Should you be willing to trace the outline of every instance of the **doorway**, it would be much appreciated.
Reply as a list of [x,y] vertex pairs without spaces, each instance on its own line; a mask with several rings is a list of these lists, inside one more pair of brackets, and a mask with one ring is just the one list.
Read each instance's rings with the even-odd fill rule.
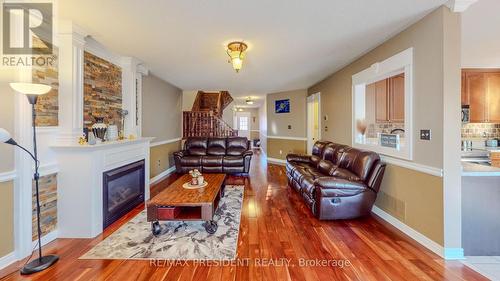
[[318,92],[307,97],[307,150],[308,154],[311,154],[313,144],[317,141],[321,139],[321,125],[320,93]]
[[236,123],[234,127],[237,128],[238,132],[238,136],[242,137],[246,137],[248,140],[250,137],[250,113],[248,112],[238,112],[236,113],[236,117],[235,119]]

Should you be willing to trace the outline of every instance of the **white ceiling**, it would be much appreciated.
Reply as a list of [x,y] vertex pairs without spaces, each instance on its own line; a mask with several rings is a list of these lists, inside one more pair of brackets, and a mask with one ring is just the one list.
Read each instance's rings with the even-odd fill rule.
[[462,15],[462,68],[475,67],[500,68],[500,0],[481,0],[468,8]]
[[[248,1],[228,0],[207,1],[195,0],[161,1],[127,0],[63,0],[59,2],[59,17],[72,20],[86,30],[98,41],[112,50],[124,55],[136,57],[143,61],[154,74],[184,90],[215,89],[227,90],[242,103],[246,95],[261,98],[267,93],[296,89],[306,88],[337,70],[404,29],[446,1],[442,0],[334,0],[311,1],[303,0],[252,0]],[[242,39],[250,45],[241,73],[236,74],[227,60],[224,44],[234,39]]]

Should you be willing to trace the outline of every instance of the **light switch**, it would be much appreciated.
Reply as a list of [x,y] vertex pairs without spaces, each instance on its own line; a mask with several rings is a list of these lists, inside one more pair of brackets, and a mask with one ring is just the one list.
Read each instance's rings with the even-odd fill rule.
[[431,140],[431,130],[429,129],[423,129],[425,130],[420,130],[420,139],[423,140]]

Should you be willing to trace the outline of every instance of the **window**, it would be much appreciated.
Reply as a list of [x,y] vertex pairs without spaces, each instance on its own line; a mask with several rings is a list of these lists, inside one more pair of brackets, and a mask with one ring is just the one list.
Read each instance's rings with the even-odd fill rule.
[[352,131],[352,146],[377,152],[384,155],[410,160],[412,159],[412,99],[412,83],[413,49],[410,48],[370,67],[352,76],[353,102]]
[[245,131],[249,130],[248,125],[248,117],[244,116],[240,116],[242,117],[239,117],[239,130],[243,130]]

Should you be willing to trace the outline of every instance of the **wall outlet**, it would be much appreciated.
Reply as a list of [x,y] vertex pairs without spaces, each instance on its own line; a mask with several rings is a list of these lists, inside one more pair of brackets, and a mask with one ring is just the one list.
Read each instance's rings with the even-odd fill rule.
[[279,150],[279,154],[282,155],[282,150]]
[[431,140],[431,130],[429,129],[422,129],[424,130],[420,130],[420,139],[423,140]]
[[161,159],[157,160],[157,166],[160,167],[161,167],[161,160],[159,160]]
[[293,128],[292,127],[291,125],[288,125],[288,128],[289,130]]

